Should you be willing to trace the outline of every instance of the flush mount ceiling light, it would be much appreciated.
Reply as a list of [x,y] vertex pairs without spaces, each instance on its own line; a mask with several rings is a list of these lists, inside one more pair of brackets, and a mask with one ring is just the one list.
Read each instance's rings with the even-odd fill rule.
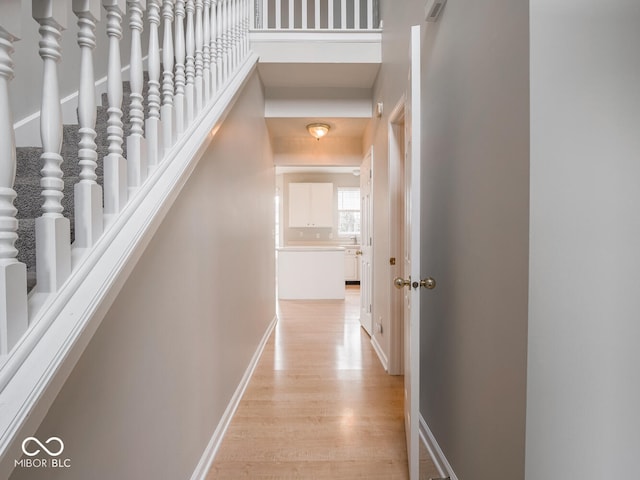
[[328,134],[330,127],[329,125],[321,123],[313,123],[306,126],[308,131],[312,136],[318,140]]

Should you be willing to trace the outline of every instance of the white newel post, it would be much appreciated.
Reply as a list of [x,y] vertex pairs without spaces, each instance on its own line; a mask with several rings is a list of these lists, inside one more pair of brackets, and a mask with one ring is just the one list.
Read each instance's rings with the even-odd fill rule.
[[81,54],[80,71],[80,85],[78,98],[79,142],[78,156],[80,169],[80,180],[74,187],[75,247],[80,248],[91,247],[103,233],[102,187],[96,182],[97,155],[96,134],[95,128],[96,118],[95,86],[93,60],[93,51],[96,45],[95,26],[100,17],[100,0],[73,0],[72,9],[78,19],[77,23],[79,28],[77,39]]
[[175,59],[176,63],[174,109],[175,113],[176,138],[184,132],[185,128],[186,109],[185,108],[185,89],[186,85],[185,70],[185,34],[184,30],[185,4],[185,0],[176,0],[175,17]]
[[5,0],[0,6],[0,72],[0,138],[4,140],[0,142],[0,355],[6,355],[25,332],[28,326],[26,265],[16,260],[18,252],[15,247],[18,225],[16,217],[17,210],[13,204],[16,194],[13,188],[16,174],[16,156],[12,114],[9,102],[9,84],[13,76],[13,64],[11,56],[14,50],[13,43],[19,39],[21,22],[21,0]]
[[195,90],[196,94],[195,107],[196,114],[202,110],[203,106],[204,93],[203,90],[203,69],[204,65],[203,58],[203,0],[196,0],[195,29]]
[[175,0],[163,0],[163,5],[162,14],[164,21],[163,44],[163,72],[162,93],[161,122],[163,129],[163,136],[164,154],[172,147],[176,140],[175,132],[174,103],[174,51],[173,46],[172,23],[174,19],[173,9]]
[[159,33],[161,0],[148,0],[148,5],[147,14],[149,25],[148,76],[149,74],[148,89],[148,117],[145,122],[145,136],[147,148],[147,163],[149,168],[152,169],[157,166],[162,157],[163,150],[161,134],[160,109],[161,104],[160,87],[160,66]]
[[147,174],[147,161],[146,142],[144,136],[143,84],[143,69],[141,39],[143,28],[143,13],[146,8],[146,0],[127,0],[129,15],[129,24],[131,31],[130,78],[131,91],[130,96],[130,108],[129,112],[131,127],[130,134],[127,138],[127,153],[128,181],[130,193],[142,184]]
[[107,13],[107,33],[109,41],[107,86],[108,108],[107,132],[108,154],[104,159],[104,215],[116,214],[122,210],[128,199],[127,166],[123,154],[124,135],[122,117],[123,88],[122,83],[120,44],[122,37],[122,22],[126,9],[125,0],[101,0]]
[[210,14],[211,0],[204,0],[203,21],[203,61],[204,65],[203,70],[203,88],[204,94],[203,101],[207,105],[211,97],[211,75],[210,42]]
[[58,78],[57,66],[62,57],[61,45],[62,31],[66,28],[69,3],[65,0],[32,0],[32,16],[40,25],[39,32],[41,37],[39,45],[39,53],[43,61],[43,83],[41,113],[41,136],[43,152],[41,158],[43,166],[40,183],[44,200],[42,207],[43,214],[35,221],[36,239],[36,254],[37,290],[41,292],[56,292],[71,273],[70,222],[63,215],[62,199],[64,184],[61,166],[62,160],[61,151],[63,127]]
[[217,26],[218,18],[217,12],[218,0],[211,0],[211,17],[210,19],[211,23],[210,44],[211,78],[211,86],[212,96],[216,95],[218,87],[217,80],[217,74],[218,70],[217,65],[217,34],[218,30]]
[[186,0],[186,7],[187,20],[186,25],[186,88],[185,92],[186,96],[186,120],[188,125],[192,122],[195,116],[195,30],[194,26],[195,4],[195,0]]

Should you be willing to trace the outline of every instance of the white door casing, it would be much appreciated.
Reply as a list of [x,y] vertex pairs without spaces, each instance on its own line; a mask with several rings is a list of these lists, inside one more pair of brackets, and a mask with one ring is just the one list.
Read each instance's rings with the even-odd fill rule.
[[360,275],[361,295],[361,301],[360,322],[365,331],[371,336],[373,323],[372,306],[373,278],[373,242],[372,219],[373,204],[372,185],[373,173],[372,169],[373,151],[373,146],[364,158],[360,168],[361,221]]
[[404,374],[405,396],[405,422],[410,480],[419,480],[419,447],[420,337],[420,204],[421,197],[420,184],[421,142],[421,106],[420,89],[421,57],[420,48],[421,26],[411,26],[411,54],[410,73],[405,108],[405,211],[403,276],[412,283],[404,287],[405,299],[404,305],[405,333],[405,370]]

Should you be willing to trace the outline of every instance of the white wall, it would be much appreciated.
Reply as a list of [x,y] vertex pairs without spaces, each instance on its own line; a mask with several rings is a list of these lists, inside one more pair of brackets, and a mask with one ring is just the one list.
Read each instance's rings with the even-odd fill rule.
[[640,383],[638,379],[640,324],[640,258],[639,252],[640,238],[640,134],[640,56],[636,53],[640,42],[640,4],[635,0],[563,2],[531,0],[531,235],[526,479],[531,480],[546,478],[638,478],[637,456],[640,449]]
[[189,479],[262,337],[275,314],[275,281],[273,240],[274,168],[263,117],[264,99],[260,82],[255,73],[136,267],[54,403],[35,436],[46,439],[55,434],[65,441],[65,455],[72,459],[72,470],[32,469],[15,470],[12,479],[98,479]]

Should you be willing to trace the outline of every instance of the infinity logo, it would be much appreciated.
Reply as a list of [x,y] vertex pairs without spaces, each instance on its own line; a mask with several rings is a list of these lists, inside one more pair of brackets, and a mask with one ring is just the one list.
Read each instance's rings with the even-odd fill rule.
[[[34,451],[28,451],[27,447],[30,442],[34,442],[43,450],[50,456],[55,457],[61,455],[64,450],[64,444],[62,440],[58,437],[51,437],[45,441],[45,444],[41,442],[35,437],[27,437],[22,443],[22,450],[25,455],[32,457],[39,454],[41,450],[37,449]],[[59,450],[56,452],[49,450],[45,445],[52,442],[58,442],[59,446]]]

